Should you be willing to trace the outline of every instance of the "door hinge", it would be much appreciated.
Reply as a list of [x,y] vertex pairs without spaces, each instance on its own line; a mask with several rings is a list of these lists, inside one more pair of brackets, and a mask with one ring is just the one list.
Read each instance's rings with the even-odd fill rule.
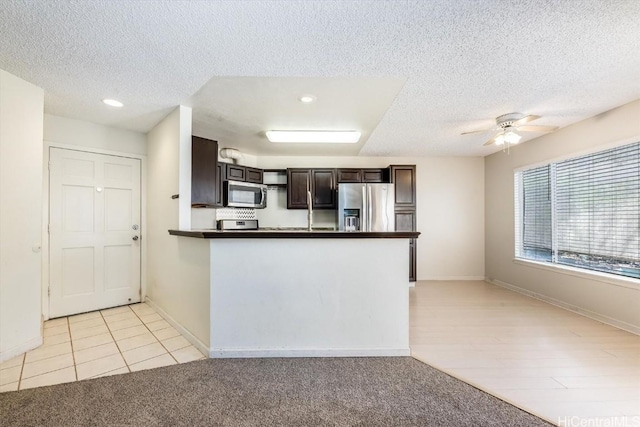
[[48,224],[47,227],[47,232],[50,233],[50,224]]
[[50,298],[50,284],[48,287],[48,295]]
[[51,168],[51,162],[48,162],[48,169],[50,172]]

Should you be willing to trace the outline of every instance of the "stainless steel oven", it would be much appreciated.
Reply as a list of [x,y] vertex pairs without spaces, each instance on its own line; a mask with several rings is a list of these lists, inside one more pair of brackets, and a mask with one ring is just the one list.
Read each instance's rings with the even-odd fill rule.
[[224,181],[224,187],[223,198],[224,206],[231,207],[256,208],[259,209],[265,208],[267,203],[267,186],[263,184],[259,184],[234,181]]

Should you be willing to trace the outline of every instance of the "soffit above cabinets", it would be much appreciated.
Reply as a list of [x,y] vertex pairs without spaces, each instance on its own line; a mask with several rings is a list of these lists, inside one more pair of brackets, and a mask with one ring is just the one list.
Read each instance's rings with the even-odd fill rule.
[[[321,78],[223,77],[212,79],[190,99],[190,104],[193,108],[193,134],[216,139],[225,145],[253,155],[336,155],[353,156],[359,153],[394,100],[404,83],[404,78]],[[265,135],[265,130],[356,130],[362,133],[359,142],[354,144],[285,144],[269,142]],[[312,93],[317,99],[307,105],[298,99],[306,93]]]

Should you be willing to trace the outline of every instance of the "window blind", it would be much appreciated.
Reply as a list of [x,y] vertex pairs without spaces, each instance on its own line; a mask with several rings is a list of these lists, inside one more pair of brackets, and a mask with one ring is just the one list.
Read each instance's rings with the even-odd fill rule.
[[519,172],[515,174],[516,218],[516,257],[551,262],[632,277],[640,277],[640,142]]
[[537,168],[522,172],[522,189],[523,193],[522,202],[523,207],[522,234],[522,251],[526,258],[547,261],[552,260],[552,231],[550,165]]
[[558,263],[588,268],[596,270],[640,277],[640,250],[639,243],[640,209],[640,143],[637,143],[557,163],[556,176],[556,198],[555,203],[557,235]]

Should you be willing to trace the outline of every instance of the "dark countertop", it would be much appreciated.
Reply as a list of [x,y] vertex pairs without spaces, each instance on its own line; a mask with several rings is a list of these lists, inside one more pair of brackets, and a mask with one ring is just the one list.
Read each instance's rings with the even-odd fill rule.
[[210,239],[215,238],[309,238],[313,239],[320,238],[417,238],[421,232],[398,231],[400,232],[350,232],[330,230],[312,230],[312,231],[297,229],[269,229],[266,230],[168,230],[170,235],[189,237]]

